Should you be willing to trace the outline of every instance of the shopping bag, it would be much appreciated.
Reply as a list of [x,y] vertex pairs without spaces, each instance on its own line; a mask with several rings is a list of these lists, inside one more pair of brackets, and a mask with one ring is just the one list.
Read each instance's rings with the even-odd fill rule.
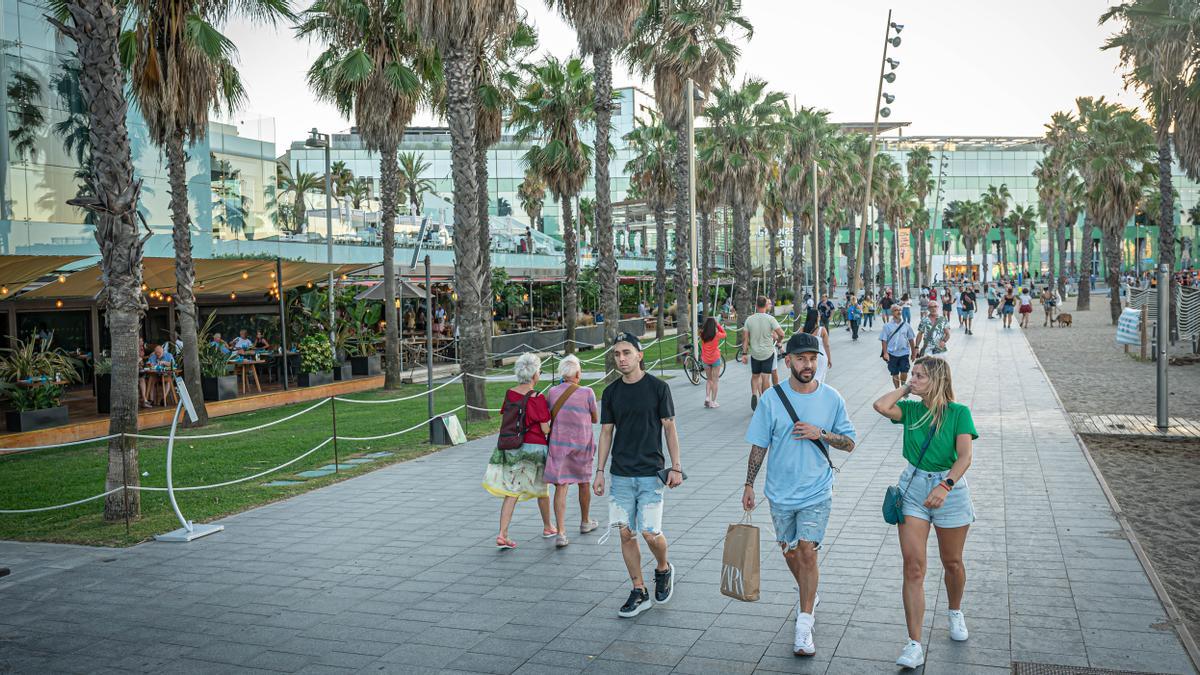
[[722,564],[721,594],[739,600],[749,602],[758,601],[760,594],[760,565],[759,528],[749,523],[749,512],[742,522],[729,525],[724,545]]

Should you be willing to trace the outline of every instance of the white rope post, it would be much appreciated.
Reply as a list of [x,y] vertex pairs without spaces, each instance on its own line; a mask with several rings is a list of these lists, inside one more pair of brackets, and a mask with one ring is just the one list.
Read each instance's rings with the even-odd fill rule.
[[169,502],[182,527],[171,532],[155,536],[155,540],[167,542],[188,542],[198,538],[222,531],[225,526],[213,524],[195,524],[185,519],[181,512],[176,500],[173,482],[173,450],[180,413],[182,408],[186,406],[189,417],[194,423],[197,419],[197,415],[193,407],[192,402],[182,378],[176,376],[176,383],[180,396],[172,418],[172,423],[168,440],[166,477]]

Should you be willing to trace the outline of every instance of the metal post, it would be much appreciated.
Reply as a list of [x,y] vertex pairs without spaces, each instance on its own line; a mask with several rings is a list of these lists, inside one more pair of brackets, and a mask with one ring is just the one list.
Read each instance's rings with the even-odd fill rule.
[[1170,270],[1167,264],[1160,264],[1157,273],[1157,304],[1158,302],[1156,349],[1158,357],[1157,366],[1157,427],[1161,430],[1165,430],[1169,427],[1168,408],[1168,376],[1169,354],[1168,356],[1170,309]]
[[[935,202],[933,211],[930,215],[930,219],[927,227],[930,233],[929,238],[930,244],[928,266],[925,280],[929,286],[933,285],[932,280],[933,272],[932,251],[934,243],[934,233],[939,211],[940,204],[941,190],[945,165],[945,149],[943,145],[939,159],[939,170],[936,190],[935,193]],[[987,284],[987,271],[985,268],[982,275],[983,279],[983,283]]]
[[431,420],[434,416],[434,396],[432,388],[433,372],[432,333],[432,294],[430,265],[431,261],[430,256],[426,253],[424,260],[426,291],[426,354],[427,376],[427,401],[428,417],[430,421],[430,442],[434,443],[433,425],[436,423]]
[[696,184],[694,128],[695,85],[693,80],[689,77],[687,90],[688,102],[688,146],[689,196],[690,247],[691,286],[690,321],[692,328],[692,354],[698,358],[700,354],[699,345],[698,309],[697,295],[698,291],[696,213]]
[[332,440],[335,459],[335,474],[339,472],[339,457],[337,439],[336,403],[336,396],[330,396],[332,416]]
[[[820,278],[821,247],[818,237],[819,212],[818,167],[815,157],[812,164],[813,181],[813,196],[812,249],[811,256],[813,269],[812,292],[814,307],[819,301],[819,295],[818,288],[820,284]],[[798,298],[793,300],[793,305],[802,299]],[[797,310],[795,315],[799,318],[802,314]]]
[[176,432],[181,412],[185,409],[193,424],[197,418],[189,393],[181,377],[176,376],[176,384],[179,390],[179,400],[172,417],[172,422],[167,443],[166,474],[167,492],[171,508],[181,524],[181,528],[165,534],[154,536],[157,541],[178,542],[187,542],[224,530],[224,525],[206,524],[197,524],[187,520],[182,514],[177,502],[173,485],[173,450],[176,438]]
[[283,390],[288,390],[288,360],[287,319],[285,298],[282,273],[282,263],[281,258],[276,258],[276,277],[278,282],[279,290],[278,296],[279,298],[281,341],[280,345],[281,353],[280,374]]
[[[327,240],[327,264],[333,265],[333,235],[331,206],[332,190],[331,161],[331,135],[324,133],[325,139],[324,155],[325,165],[325,177]],[[331,266],[328,277],[329,331],[330,345],[336,344],[334,285],[334,273]],[[282,289],[282,281],[279,288]]]
[[[862,213],[862,227],[856,263],[860,270],[851,270],[848,276],[848,281],[860,280],[865,287],[866,280],[865,275],[860,275],[866,253],[867,231],[873,223],[870,222],[868,214],[870,209],[873,167],[877,144],[878,124],[883,81],[884,69],[886,62],[892,12],[889,9],[885,30],[885,37],[883,54],[881,58],[877,94],[874,104],[875,112],[868,161],[868,168],[866,176],[865,192]],[[850,290],[857,291],[857,285],[852,283]],[[849,242],[852,247],[854,242]]]

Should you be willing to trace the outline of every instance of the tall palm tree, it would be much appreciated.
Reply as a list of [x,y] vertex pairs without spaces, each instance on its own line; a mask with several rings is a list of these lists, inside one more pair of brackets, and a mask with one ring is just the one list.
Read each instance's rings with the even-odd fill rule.
[[[1102,24],[1115,20],[1123,23],[1121,32],[1109,39],[1102,49],[1119,49],[1122,64],[1127,68],[1126,84],[1139,90],[1152,115],[1157,147],[1158,192],[1161,196],[1154,219],[1159,227],[1158,262],[1173,270],[1176,262],[1175,248],[1174,197],[1171,178],[1172,168],[1171,130],[1174,125],[1175,147],[1188,174],[1194,179],[1200,179],[1200,132],[1196,128],[1200,115],[1200,13],[1195,3],[1176,0],[1130,0],[1106,10],[1099,20]],[[1177,322],[1175,297],[1177,285],[1173,275],[1169,275],[1171,320],[1173,331]]]
[[309,192],[318,192],[323,190],[324,183],[323,178],[314,173],[297,171],[294,175],[286,164],[279,162],[277,166],[277,175],[278,191],[281,198],[288,193],[292,196],[293,202],[288,230],[293,234],[299,234],[305,230],[307,221],[305,197]]
[[767,82],[759,79],[748,79],[738,88],[725,81],[713,90],[712,102],[706,109],[714,141],[703,161],[711,162],[725,187],[727,198],[732,208],[734,221],[735,299],[740,325],[752,312],[750,255],[749,248],[749,219],[758,207],[767,173],[784,138],[785,128],[780,119],[786,114],[786,94],[767,90]]
[[433,167],[431,163],[424,160],[424,155],[416,152],[399,152],[398,159],[400,177],[407,195],[407,200],[412,210],[412,215],[421,215],[423,208],[423,197],[425,193],[436,194],[435,186],[432,179],[425,177],[426,172]]
[[[710,290],[711,274],[715,272],[714,265],[716,242],[713,220],[717,210],[722,206],[721,198],[722,192],[718,186],[713,167],[708,163],[697,160],[696,169],[696,194],[697,216],[700,228],[701,243],[700,275],[700,288],[706,310],[705,315],[715,315],[713,297]],[[700,130],[697,136],[698,155],[705,156],[703,148],[712,143],[711,135],[705,130]]]
[[360,209],[365,201],[370,198],[371,190],[371,184],[369,179],[364,177],[355,177],[345,187],[345,196],[350,197],[352,208],[356,209]]
[[[1059,234],[1059,270],[1066,270],[1067,243],[1065,239],[1070,238],[1074,252],[1076,246],[1075,224],[1086,211],[1084,197],[1085,191],[1083,180],[1076,174],[1070,174],[1063,183],[1062,192],[1062,199],[1064,218]],[[1080,284],[1077,299],[1077,311],[1081,303],[1085,310],[1090,308],[1090,284]],[[1066,298],[1065,286],[1066,272],[1060,271],[1060,296]],[[1091,226],[1085,220],[1085,226],[1081,230],[1089,244],[1091,240]],[[1090,278],[1091,262],[1089,253],[1088,260],[1088,274]],[[1070,262],[1075,263],[1074,254]]]
[[778,162],[772,162],[768,168],[765,176],[762,203],[764,227],[768,234],[768,261],[763,262],[768,268],[768,281],[764,293],[772,299],[778,298],[778,271],[777,264],[779,249],[779,235],[783,227],[786,209],[784,204],[783,189],[780,183],[781,168]]
[[344,161],[339,160],[330,164],[330,177],[334,195],[339,198],[346,195],[350,184],[354,179],[353,173],[348,167]]
[[574,352],[578,297],[578,239],[573,220],[572,200],[578,196],[591,170],[592,149],[578,137],[579,123],[591,121],[594,94],[592,73],[578,57],[563,61],[548,55],[540,63],[525,66],[528,80],[525,88],[513,106],[512,123],[515,129],[514,137],[519,143],[538,138],[523,157],[525,165],[544,179],[550,192],[560,204],[565,258],[564,320],[566,351]]
[[237,47],[214,26],[234,13],[270,23],[293,17],[286,1],[262,0],[215,1],[203,0],[131,0],[126,9],[127,29],[122,37],[122,61],[129,74],[130,91],[135,105],[141,110],[152,142],[162,149],[167,159],[175,259],[176,290],[174,295],[183,347],[183,376],[200,425],[208,423],[201,387],[197,315],[193,286],[195,277],[187,192],[186,146],[206,137],[210,110],[233,112],[245,101],[245,93],[234,63]]
[[1132,110],[1099,98],[1084,97],[1076,100],[1078,115],[1082,128],[1076,143],[1076,166],[1086,186],[1084,197],[1089,217],[1097,222],[1102,231],[1106,270],[1106,280],[1110,293],[1110,312],[1112,324],[1116,324],[1122,309],[1120,295],[1117,291],[1121,270],[1121,243],[1126,225],[1133,216],[1147,186],[1157,179],[1156,148],[1153,129]]
[[[1051,271],[1056,280],[1060,297],[1066,299],[1066,242],[1080,211],[1069,208],[1079,202],[1079,180],[1073,169],[1072,149],[1073,139],[1078,130],[1075,118],[1068,112],[1055,112],[1046,126],[1045,143],[1045,154],[1032,174],[1038,179],[1037,187],[1042,213],[1047,220],[1051,245]],[[1089,304],[1088,290],[1081,289],[1081,298],[1076,302],[1086,309]],[[1058,251],[1058,274],[1054,275],[1054,250]]]
[[926,239],[926,232],[931,224],[926,204],[927,195],[936,187],[932,169],[932,152],[927,146],[918,146],[909,152],[906,162],[909,189],[917,200],[919,207],[925,214],[915,214],[913,221],[913,231],[916,236],[915,259],[916,271],[915,280],[918,288],[925,285],[924,273],[927,268],[925,261],[928,250]]
[[[875,250],[877,262],[875,280],[881,290],[885,284],[886,278],[885,270],[890,259],[895,257],[896,238],[892,238],[892,250],[889,255],[886,251],[887,238],[884,231],[890,229],[894,230],[896,226],[893,218],[904,184],[900,166],[891,155],[879,153],[875,160],[876,168],[873,173],[873,179],[875,186],[872,191],[876,210],[876,240]],[[891,281],[894,294],[896,280],[893,274]]]
[[[804,237],[814,231],[816,214],[813,209],[814,168],[822,154],[823,146],[828,144],[835,128],[827,121],[828,111],[804,107],[794,110],[789,110],[785,119],[787,145],[784,151],[783,195],[786,206],[792,217],[792,286],[796,303],[803,300],[803,258],[802,254]],[[815,262],[818,254],[815,250],[811,257]]]
[[541,231],[540,220],[545,198],[545,182],[534,172],[527,170],[523,180],[518,186],[517,193],[523,209],[529,217],[531,229]]
[[672,170],[675,153],[676,137],[655,112],[650,111],[647,119],[635,118],[635,129],[624,137],[633,153],[625,168],[631,177],[631,184],[648,202],[654,215],[656,230],[656,268],[654,289],[657,306],[656,338],[661,339],[665,330],[666,282],[666,213],[675,196]]
[[318,0],[304,14],[296,32],[301,36],[315,38],[326,46],[307,72],[309,84],[320,99],[333,103],[344,116],[353,116],[365,149],[379,153],[383,263],[385,342],[385,388],[393,389],[401,386],[400,341],[396,302],[395,231],[398,198],[402,195],[397,152],[405,131],[416,109],[440,74],[435,66],[436,56],[407,25],[403,0]]
[[967,200],[960,203],[958,212],[952,220],[956,223],[960,238],[966,251],[966,263],[968,270],[973,268],[973,253],[977,244],[982,244],[986,252],[986,234],[991,225],[992,210],[980,202]]
[[987,257],[989,244],[987,235],[991,227],[996,227],[1000,236],[1001,276],[1009,276],[1009,271],[1007,249],[1007,232],[1004,223],[1011,197],[1011,193],[1006,183],[1002,183],[999,187],[990,184],[983,194],[979,203],[988,212],[989,222],[982,235],[983,243],[983,271],[982,278],[986,281],[988,264]]
[[1032,238],[1036,235],[1038,212],[1035,207],[1028,205],[1016,205],[1010,215],[1012,219],[1012,228],[1017,234],[1018,248],[1018,254],[1021,255],[1019,267],[1027,278],[1032,276],[1029,259],[1029,245]]
[[491,35],[502,34],[514,29],[517,20],[515,0],[406,0],[406,10],[417,30],[439,50],[446,90],[446,115],[451,137],[452,176],[454,187],[454,221],[455,274],[458,297],[458,316],[463,370],[467,374],[462,383],[470,420],[484,420],[488,418],[484,377],[486,365],[482,318],[490,314],[490,289],[483,288],[476,273],[481,263],[479,231],[478,188],[476,181],[476,119],[477,99],[473,69],[477,53]]
[[[595,156],[595,232],[598,278],[601,289],[600,305],[606,320],[604,326],[605,345],[612,345],[618,331],[620,312],[617,267],[614,246],[609,170],[609,153],[613,106],[612,75],[612,55],[627,45],[635,22],[645,9],[647,0],[548,0],[558,7],[563,16],[574,26],[581,53],[592,57],[594,84],[595,139],[593,145]],[[615,367],[610,354],[606,371]]]
[[103,288],[98,299],[104,309],[112,344],[112,383],[109,434],[119,434],[109,441],[106,491],[116,491],[104,498],[104,519],[110,523],[140,514],[140,490],[116,490],[124,485],[140,486],[137,443],[126,435],[138,432],[138,332],[146,302],[141,291],[144,241],[137,213],[141,184],[134,176],[127,122],[126,78],[118,56],[123,17],[120,5],[113,0],[67,0],[52,9],[51,23],[66,37],[75,42],[81,68],[79,82],[85,97],[90,124],[88,136],[93,160],[91,173],[85,178],[89,193],[67,201],[95,216],[95,237],[100,248]]
[[674,282],[678,317],[682,320],[694,315],[688,291],[690,287],[690,211],[688,177],[689,159],[694,150],[687,135],[687,119],[689,107],[695,105],[688,97],[688,79],[692,80],[696,91],[705,97],[715,82],[731,75],[740,53],[737,42],[752,37],[752,26],[741,13],[741,0],[647,0],[645,11],[637,20],[629,53],[630,59],[644,77],[653,79],[656,101],[667,125],[676,134],[676,153],[673,173],[675,188],[675,265]]

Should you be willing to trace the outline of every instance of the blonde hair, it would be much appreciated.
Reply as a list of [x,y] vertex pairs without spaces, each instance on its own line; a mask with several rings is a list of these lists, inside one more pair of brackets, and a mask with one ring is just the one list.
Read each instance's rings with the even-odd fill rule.
[[948,362],[942,358],[934,356],[924,356],[915,361],[914,366],[921,366],[925,371],[930,381],[928,391],[920,396],[928,411],[925,417],[918,422],[918,426],[925,423],[931,416],[933,425],[941,426],[947,406],[955,400],[950,369]]

